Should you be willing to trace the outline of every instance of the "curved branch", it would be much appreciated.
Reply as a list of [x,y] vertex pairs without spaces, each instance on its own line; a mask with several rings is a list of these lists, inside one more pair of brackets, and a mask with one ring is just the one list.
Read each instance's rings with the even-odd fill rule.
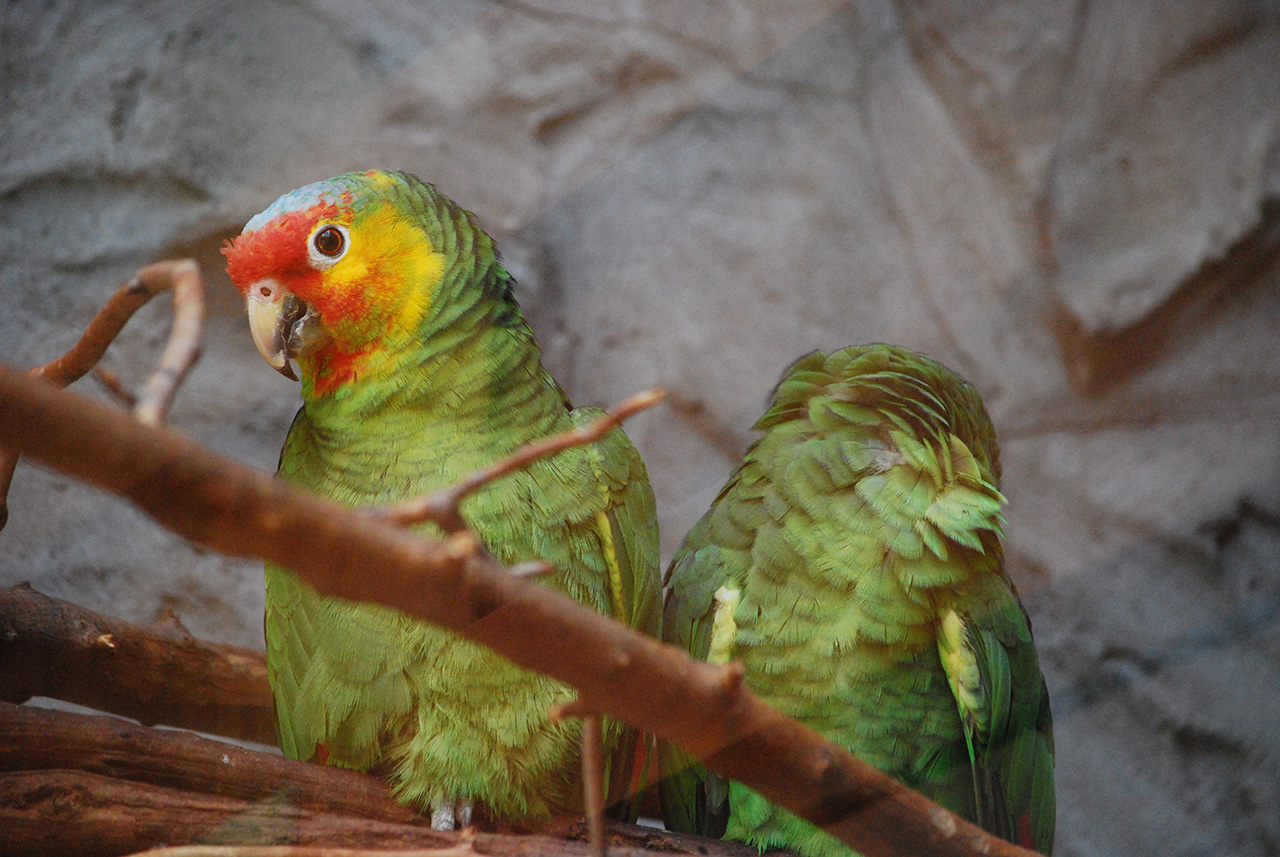
[[1029,856],[1033,853],[996,838],[942,808],[768,706],[745,687],[739,670],[696,662],[678,650],[640,634],[547,588],[513,576],[474,543],[439,542],[311,495],[217,455],[175,432],[142,426],[110,408],[74,394],[57,392],[0,366],[0,444],[61,471],[125,496],[174,532],[226,554],[261,557],[291,568],[323,594],[382,603],[488,646],[515,663],[578,688],[585,710],[598,710],[670,740],[721,773],[815,823],[865,855]]
[[[29,374],[62,390],[94,368],[131,317],[157,294],[172,290],[174,297],[174,320],[169,341],[157,367],[150,376],[134,408],[136,418],[149,425],[161,425],[183,378],[199,356],[204,307],[202,279],[195,261],[187,259],[161,262],[145,267],[118,289],[96,315],[78,341],[68,352],[44,365],[29,370]],[[0,448],[0,530],[8,521],[7,498],[17,461],[17,454]]]
[[155,426],[164,423],[177,390],[188,372],[200,356],[204,309],[203,283],[198,266],[192,259],[157,262],[142,269],[134,279],[153,296],[163,291],[172,291],[174,316],[169,340],[156,367],[148,378],[133,410],[134,417],[142,423]]

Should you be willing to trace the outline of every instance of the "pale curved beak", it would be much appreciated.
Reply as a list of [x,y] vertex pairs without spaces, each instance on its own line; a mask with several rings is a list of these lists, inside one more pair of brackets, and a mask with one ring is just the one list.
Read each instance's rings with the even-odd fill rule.
[[284,299],[289,293],[273,280],[264,280],[255,283],[248,289],[246,299],[251,335],[260,354],[266,362],[287,378],[297,381],[298,377],[289,361],[287,351],[288,329],[289,323],[285,320]]

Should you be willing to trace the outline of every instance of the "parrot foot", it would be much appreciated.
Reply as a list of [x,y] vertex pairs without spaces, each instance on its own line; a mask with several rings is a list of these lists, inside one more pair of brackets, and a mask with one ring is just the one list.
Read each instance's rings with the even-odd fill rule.
[[448,831],[469,826],[472,819],[472,803],[467,800],[458,800],[442,799],[431,803],[431,825],[434,830]]

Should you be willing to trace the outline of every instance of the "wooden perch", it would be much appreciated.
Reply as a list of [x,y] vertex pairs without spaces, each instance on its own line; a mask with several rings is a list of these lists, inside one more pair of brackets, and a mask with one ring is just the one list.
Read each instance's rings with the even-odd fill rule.
[[172,614],[148,627],[116,619],[39,593],[24,585],[0,591],[0,700],[19,704],[34,696],[52,697],[154,723],[189,728],[267,744],[275,744],[274,715],[263,653],[253,650],[195,639]]
[[0,445],[126,497],[176,533],[226,554],[261,557],[288,566],[323,594],[382,603],[461,634],[528,668],[578,688],[582,710],[598,710],[672,740],[721,774],[742,782],[827,830],[865,855],[999,855],[1029,857],[1032,853],[985,833],[767,706],[744,687],[740,666],[720,667],[694,661],[682,652],[641,635],[547,588],[510,574],[471,539],[454,538],[445,544],[311,495],[217,455],[168,430],[140,425],[113,409],[70,393],[62,393],[0,366]]
[[288,803],[296,808],[401,824],[426,823],[414,810],[393,800],[384,781],[369,774],[288,759],[279,755],[260,752],[178,730],[157,730],[114,717],[85,715],[0,702],[0,771],[65,770],[113,778],[181,791],[193,791],[230,800],[257,802],[288,794]]
[[[459,834],[432,831],[427,820],[393,799],[385,783],[372,775],[287,759],[176,730],[157,730],[107,716],[92,716],[0,703],[0,851],[10,855],[119,855],[164,843],[302,843],[370,849],[415,847],[435,849],[431,857],[449,857],[452,849],[509,857],[537,854],[553,857],[588,857],[586,844],[541,833]],[[718,857],[749,857],[755,850],[616,823],[607,831],[614,854],[640,857],[640,849]],[[178,853],[248,857],[236,850],[207,847]],[[561,819],[558,829],[576,833]]]
[[[58,389],[63,389],[94,368],[132,315],[159,293],[173,293],[174,319],[169,340],[159,362],[133,406],[134,417],[149,425],[162,425],[179,385],[199,356],[204,309],[203,282],[196,262],[188,259],[161,262],[145,267],[109,299],[71,350],[45,365],[29,370],[29,375],[42,379]],[[0,448],[0,530],[7,521],[7,497],[17,460],[14,453]]]
[[294,807],[285,797],[256,803],[117,779],[80,771],[42,770],[0,772],[0,826],[4,831],[4,852],[35,857],[116,857],[166,843],[306,843],[368,847],[453,845],[445,835],[425,827],[353,818]]

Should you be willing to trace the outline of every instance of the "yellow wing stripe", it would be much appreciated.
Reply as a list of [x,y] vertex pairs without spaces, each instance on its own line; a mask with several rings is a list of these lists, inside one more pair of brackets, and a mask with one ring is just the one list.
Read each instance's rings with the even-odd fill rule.
[[737,626],[735,616],[736,610],[741,601],[741,590],[721,586],[714,595],[715,605],[710,646],[707,662],[717,664],[727,664],[732,660],[735,650]]
[[608,573],[610,593],[613,613],[616,618],[622,621],[628,621],[629,617],[625,610],[621,569],[618,561],[611,524],[605,511],[601,511],[596,514],[596,521],[601,537],[604,555]]

